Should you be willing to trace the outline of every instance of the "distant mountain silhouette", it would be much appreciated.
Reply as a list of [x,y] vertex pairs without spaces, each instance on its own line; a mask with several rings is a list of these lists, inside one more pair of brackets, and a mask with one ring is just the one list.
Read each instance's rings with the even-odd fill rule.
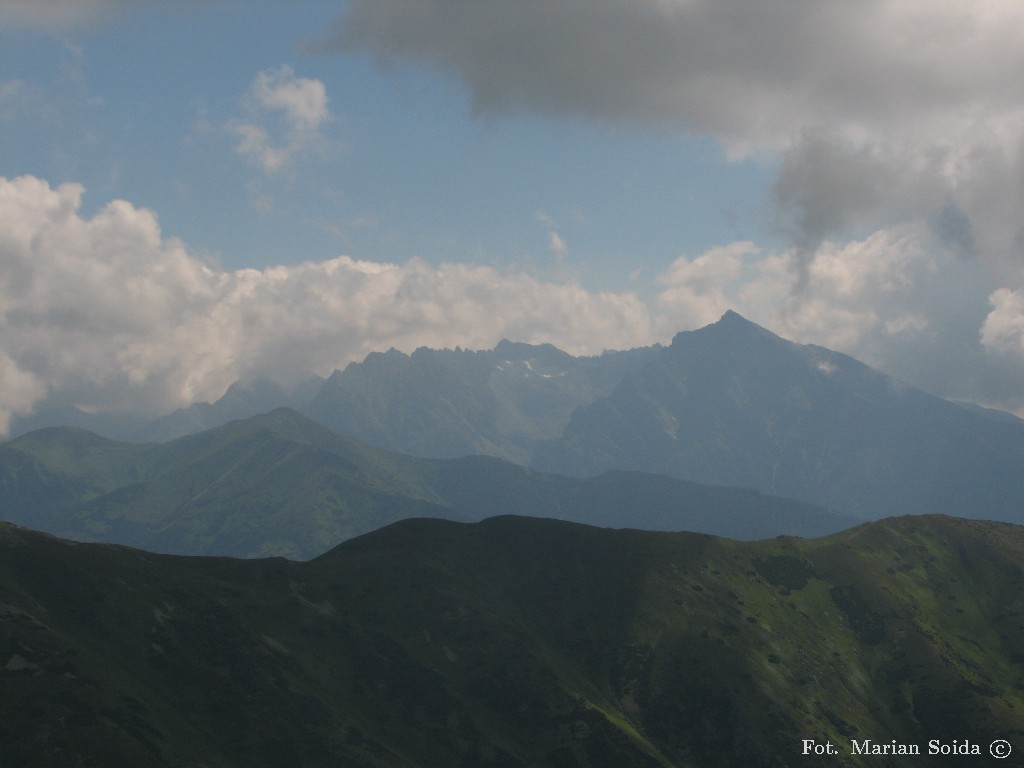
[[213,403],[196,403],[150,422],[145,427],[136,430],[126,438],[136,442],[161,442],[197,433],[226,424],[231,421],[243,419],[269,412],[280,407],[300,408],[306,404],[318,391],[324,380],[319,377],[312,377],[289,389],[265,378],[259,378],[246,382],[237,382],[231,385],[222,397]]
[[580,477],[593,476],[612,468],[649,471],[701,482],[747,487],[827,506],[863,517],[926,513],[936,513],[1024,522],[1024,425],[1012,418],[996,418],[911,388],[847,356],[821,347],[788,342],[730,311],[715,324],[679,335],[645,367],[629,373],[609,395],[575,411],[562,436],[538,446],[532,461],[533,468]]
[[654,358],[661,347],[651,347],[622,352],[609,352],[597,357],[574,357],[548,344],[532,345],[503,341],[490,351],[420,349],[409,356],[395,350],[370,354],[362,363],[354,363],[329,377],[311,403],[300,411],[339,432],[378,446],[416,456],[446,458],[477,454],[491,455],[527,464],[537,441],[559,436],[574,409],[609,393],[623,376]]
[[435,460],[408,457],[341,436],[287,408],[278,410],[161,444],[124,444],[71,428],[50,428],[0,445],[0,516],[13,522],[74,539],[126,544],[169,553],[310,558],[349,538],[409,517],[441,517],[454,520],[477,520],[501,514],[544,516],[614,527],[697,531],[739,538],[765,538],[781,534],[812,536],[848,528],[857,520],[811,505],[740,489],[713,487],[639,473],[612,472],[586,481],[539,473],[499,459],[480,456]]

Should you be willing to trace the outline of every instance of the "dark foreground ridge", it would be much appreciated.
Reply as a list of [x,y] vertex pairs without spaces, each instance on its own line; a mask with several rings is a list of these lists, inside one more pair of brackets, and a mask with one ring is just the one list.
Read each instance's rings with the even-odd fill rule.
[[[878,757],[850,754],[851,740],[922,745],[922,757],[883,757],[886,766],[981,764],[926,757],[929,739],[982,745],[1004,738],[1016,749],[1007,766],[1024,750],[1024,527],[935,516],[889,519],[817,540],[786,538],[749,543],[698,535],[606,530],[553,520],[501,517],[473,525],[416,518],[352,540],[309,562],[165,556],[111,545],[75,544],[0,523],[0,765],[7,766],[553,766],[874,766]],[[836,745],[842,759],[802,755],[803,739]]]

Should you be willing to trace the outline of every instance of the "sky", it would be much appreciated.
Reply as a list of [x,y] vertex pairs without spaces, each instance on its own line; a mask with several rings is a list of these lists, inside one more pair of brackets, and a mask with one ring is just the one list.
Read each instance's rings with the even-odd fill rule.
[[647,345],[713,322],[729,308],[789,339],[843,351],[930,393],[1024,413],[1024,6],[1016,0],[765,0],[347,0],[0,0],[0,435],[14,417],[57,405],[155,415],[220,396],[232,382],[264,376],[289,384],[390,348],[492,348],[501,338],[556,345],[577,355]]

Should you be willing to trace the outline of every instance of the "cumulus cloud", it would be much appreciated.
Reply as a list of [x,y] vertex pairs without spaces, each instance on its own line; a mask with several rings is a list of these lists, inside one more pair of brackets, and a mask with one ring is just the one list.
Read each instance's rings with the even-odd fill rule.
[[[297,158],[312,154],[323,149],[325,142],[321,129],[331,119],[325,85],[320,80],[296,76],[292,68],[284,66],[279,69],[260,71],[250,88],[246,101],[250,117],[246,120],[236,120],[229,122],[227,127],[238,136],[237,153],[261,167],[265,172],[274,173],[284,169]],[[277,117],[280,125],[276,126],[276,135],[272,135],[270,124]]]
[[[695,328],[714,322],[728,309],[741,310],[739,291],[752,280],[761,281],[763,267],[751,258],[761,254],[761,249],[752,242],[745,241],[714,248],[693,259],[682,257],[675,260],[656,281],[662,287],[657,300],[666,313],[662,316],[663,333],[667,335],[675,329]],[[742,310],[748,312],[752,309],[744,306]]]
[[282,111],[294,130],[301,131],[315,130],[329,118],[325,85],[321,81],[308,78],[298,78],[290,67],[285,66],[279,69],[260,72],[251,89],[252,96],[259,105],[265,109]]
[[1015,291],[1003,288],[996,291],[990,296],[992,310],[987,317],[981,332],[981,341],[985,347],[995,352],[1024,356],[1024,291]]
[[964,121],[960,134],[941,137],[928,133],[898,141],[883,135],[859,144],[830,131],[808,131],[782,155],[773,190],[783,224],[806,260],[824,240],[854,237],[909,222],[926,225],[942,247],[955,250],[961,258],[972,260],[994,281],[1019,280],[1024,257],[1024,222],[1018,214],[1024,204],[1024,111],[1019,115],[992,116],[987,121]]
[[234,380],[265,375],[281,380],[308,372],[325,374],[373,351],[395,347],[409,352],[419,346],[485,348],[505,337],[532,342],[550,341],[577,353],[649,342],[650,324],[647,307],[633,294],[593,293],[574,282],[545,282],[526,274],[467,264],[382,264],[343,257],[291,266],[223,271],[204,264],[179,241],[162,236],[156,216],[125,201],[113,201],[89,218],[81,215],[82,186],[68,183],[52,188],[41,179],[26,177],[0,179],[0,315],[0,431],[5,431],[11,414],[24,414],[43,401],[103,410],[122,409],[156,413],[196,401],[217,398]]
[[[979,328],[987,322],[989,285],[975,269],[923,227],[902,226],[876,231],[866,238],[841,244],[826,240],[815,250],[803,276],[791,266],[798,257],[797,249],[769,253],[747,241],[713,249],[694,258],[680,257],[660,276],[655,321],[661,335],[713,321],[729,308],[785,337],[803,343],[813,343],[846,352],[882,370],[939,395],[977,400],[1012,409],[1024,405],[1011,383],[1017,380],[1017,365],[1008,359],[994,368],[979,340]],[[1013,317],[1012,302],[1004,301],[1006,316]],[[1024,349],[1017,349],[1020,362],[1024,362]],[[799,293],[795,286],[801,280],[805,284]]]
[[408,352],[420,346],[488,348],[504,337],[535,343],[548,341],[577,354],[665,341],[676,331],[710,323],[731,308],[791,339],[837,348],[939,394],[971,398],[1006,407],[1021,407],[1018,382],[1024,370],[1024,291],[991,290],[968,262],[941,246],[928,228],[893,227],[845,244],[824,242],[809,265],[807,298],[793,300],[793,251],[768,252],[751,242],[738,242],[675,261],[656,281],[658,293],[652,306],[630,292],[592,292],[572,280],[544,280],[526,273],[471,264],[377,263],[343,257],[289,266],[227,271],[205,264],[176,239],[163,237],[155,213],[115,200],[88,217],[81,214],[83,187],[71,183],[52,187],[35,177],[0,179],[0,346],[0,434],[14,414],[26,414],[42,403],[155,414],[196,401],[216,399],[235,380],[264,375],[285,383],[307,373],[326,374],[373,351],[394,347]]

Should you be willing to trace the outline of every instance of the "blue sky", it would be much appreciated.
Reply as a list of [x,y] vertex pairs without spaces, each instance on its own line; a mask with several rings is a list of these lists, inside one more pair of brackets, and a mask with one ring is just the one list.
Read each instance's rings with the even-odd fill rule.
[[[34,174],[56,184],[71,180],[86,186],[85,215],[120,197],[158,213],[164,235],[177,236],[225,268],[258,267],[333,257],[342,253],[369,260],[471,260],[552,270],[550,232],[557,231],[568,249],[560,268],[596,289],[617,288],[640,266],[652,277],[683,253],[697,254],[716,244],[763,234],[765,169],[755,162],[729,164],[713,140],[694,140],[667,128],[621,127],[528,114],[496,118],[475,114],[464,89],[434,71],[407,65],[383,72],[371,55],[319,53],[313,49],[340,16],[338,2],[246,3],[224,1],[207,5],[152,4],[100,14],[89,23],[14,29],[4,34],[4,76],[41,93],[34,115],[29,105],[7,128],[5,175]],[[254,118],[245,103],[257,75],[286,68],[294,78],[323,83],[329,115],[317,132],[318,147],[298,154],[284,169],[269,174],[233,151],[239,140],[228,124]],[[282,116],[268,111],[259,117],[283,144]]]
[[731,308],[790,339],[838,348],[930,391],[1019,411],[1024,407],[1024,90],[1024,7],[1015,2],[769,2],[756,5],[705,0],[568,0],[506,4],[451,0],[274,1],[8,0],[0,5],[0,246],[7,277],[0,280],[0,431],[10,417],[50,405],[156,412],[217,396],[234,380],[263,375],[287,381],[310,371],[325,375],[374,349],[494,345],[501,337],[556,344],[579,354],[669,340],[674,332],[707,324]]

